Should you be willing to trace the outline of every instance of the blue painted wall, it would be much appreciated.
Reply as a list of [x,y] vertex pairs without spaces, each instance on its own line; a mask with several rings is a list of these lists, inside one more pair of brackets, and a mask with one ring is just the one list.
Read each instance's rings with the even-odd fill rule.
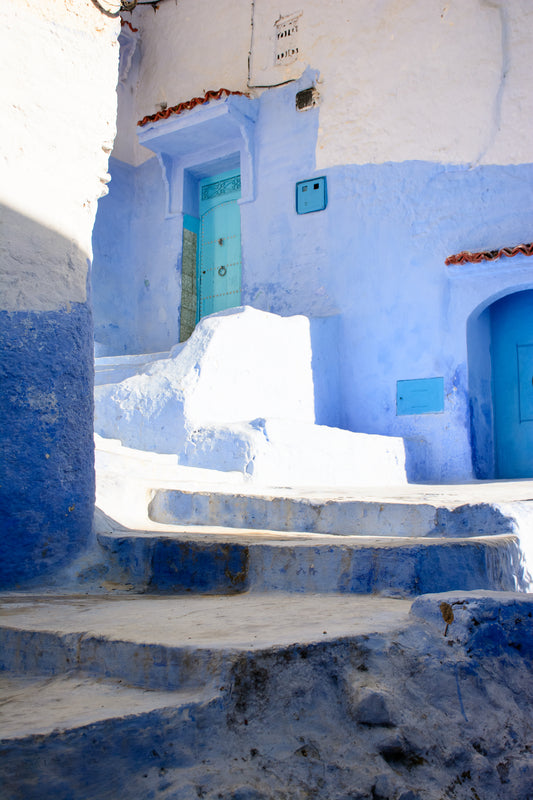
[[[315,325],[316,365],[322,364],[328,377],[317,380],[317,421],[357,431],[406,436],[409,473],[411,480],[453,480],[473,477],[473,460],[491,472],[490,444],[482,432],[472,440],[468,368],[467,321],[472,312],[491,296],[524,286],[530,278],[531,259],[521,256],[486,265],[446,268],[445,258],[464,249],[481,250],[530,241],[533,204],[533,165],[472,167],[415,161],[378,164],[348,164],[327,169],[315,169],[315,151],[321,107],[303,112],[295,111],[295,92],[307,86],[309,74],[302,81],[262,94],[255,129],[256,201],[241,204],[243,303],[284,315],[302,313],[316,319],[335,319],[320,338]],[[163,180],[155,157],[136,170],[113,162],[111,192],[100,208],[113,202],[113,181],[125,168],[134,174],[134,202],[121,194],[132,215],[136,254],[129,263],[108,264],[104,269],[134,277],[128,291],[138,315],[135,335],[116,338],[116,353],[168,348],[177,342],[177,328],[158,320],[158,303],[165,303],[167,319],[179,305],[181,235],[179,218],[164,220]],[[396,381],[437,377],[444,378],[444,413],[396,416]],[[298,216],[295,209],[295,182],[323,174],[327,177],[328,205],[325,211]],[[129,304],[126,300],[114,320],[126,335]],[[95,270],[95,308],[108,302]],[[108,232],[114,228],[112,214],[98,222]],[[145,275],[151,288],[143,290]],[[159,301],[147,299],[157,293]]]
[[2,444],[0,463],[0,587],[10,589],[47,576],[78,555],[91,535],[94,500],[93,413],[93,333],[91,312],[88,304],[73,304],[69,310],[42,312],[0,312],[0,440]]

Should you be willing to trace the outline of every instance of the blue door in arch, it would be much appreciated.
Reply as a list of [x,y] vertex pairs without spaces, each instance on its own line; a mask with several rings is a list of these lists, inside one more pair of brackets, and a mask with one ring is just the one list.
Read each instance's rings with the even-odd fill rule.
[[237,169],[201,180],[199,188],[200,193],[199,202],[200,224],[197,291],[198,299],[198,318],[225,309],[241,305],[241,255],[240,210],[237,202],[241,194],[241,185],[240,174]]
[[533,477],[533,289],[506,296],[491,306],[491,346],[496,478],[520,478]]

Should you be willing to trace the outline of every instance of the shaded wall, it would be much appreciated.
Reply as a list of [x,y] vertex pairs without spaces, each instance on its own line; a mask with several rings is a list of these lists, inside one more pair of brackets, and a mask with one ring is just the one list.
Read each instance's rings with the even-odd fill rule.
[[92,293],[95,321],[96,354],[104,356],[157,352],[166,350],[179,341],[179,308],[181,292],[181,264],[182,232],[180,223],[175,219],[165,219],[165,190],[160,167],[155,157],[137,168],[111,157],[109,167],[112,178],[108,195],[100,200],[93,235]]

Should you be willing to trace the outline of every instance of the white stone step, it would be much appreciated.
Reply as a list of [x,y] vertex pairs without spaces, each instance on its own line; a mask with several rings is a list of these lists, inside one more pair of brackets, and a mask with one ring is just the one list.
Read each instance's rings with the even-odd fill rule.
[[156,361],[170,357],[170,352],[166,352],[148,353],[146,354],[114,356],[105,356],[95,357],[95,386],[118,383],[141,372]]
[[140,724],[142,717],[156,711],[179,707],[184,708],[200,702],[206,702],[219,695],[211,688],[173,690],[155,690],[130,686],[123,681],[95,677],[78,670],[73,670],[58,675],[40,674],[25,674],[5,671],[0,674],[0,738],[3,743],[33,737],[49,735],[55,731],[79,730],[101,722],[135,717]]
[[156,796],[168,781],[165,775],[170,769],[179,774],[183,764],[200,762],[202,750],[209,745],[209,736],[201,730],[216,729],[223,721],[219,687],[176,691],[156,691],[127,686],[123,682],[91,677],[78,672],[55,676],[1,673],[0,681],[0,798],[32,800],[125,800],[131,796],[142,797]]
[[462,537],[510,533],[515,531],[514,519],[507,510],[488,502],[446,504],[439,502],[439,497],[411,498],[407,486],[401,499],[389,499],[386,491],[376,497],[343,496],[339,493],[294,491],[279,489],[259,493],[249,490],[213,489],[206,491],[177,488],[154,489],[147,513],[154,522],[178,525],[203,525],[281,531],[293,531],[346,536],[360,535],[371,536],[425,537],[429,536]]

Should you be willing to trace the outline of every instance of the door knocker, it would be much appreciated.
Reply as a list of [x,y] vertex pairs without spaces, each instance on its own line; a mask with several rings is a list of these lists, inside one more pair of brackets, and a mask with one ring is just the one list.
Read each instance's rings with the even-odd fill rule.
[[227,271],[226,267],[225,266],[221,266],[218,270],[218,274],[222,277],[226,275]]

